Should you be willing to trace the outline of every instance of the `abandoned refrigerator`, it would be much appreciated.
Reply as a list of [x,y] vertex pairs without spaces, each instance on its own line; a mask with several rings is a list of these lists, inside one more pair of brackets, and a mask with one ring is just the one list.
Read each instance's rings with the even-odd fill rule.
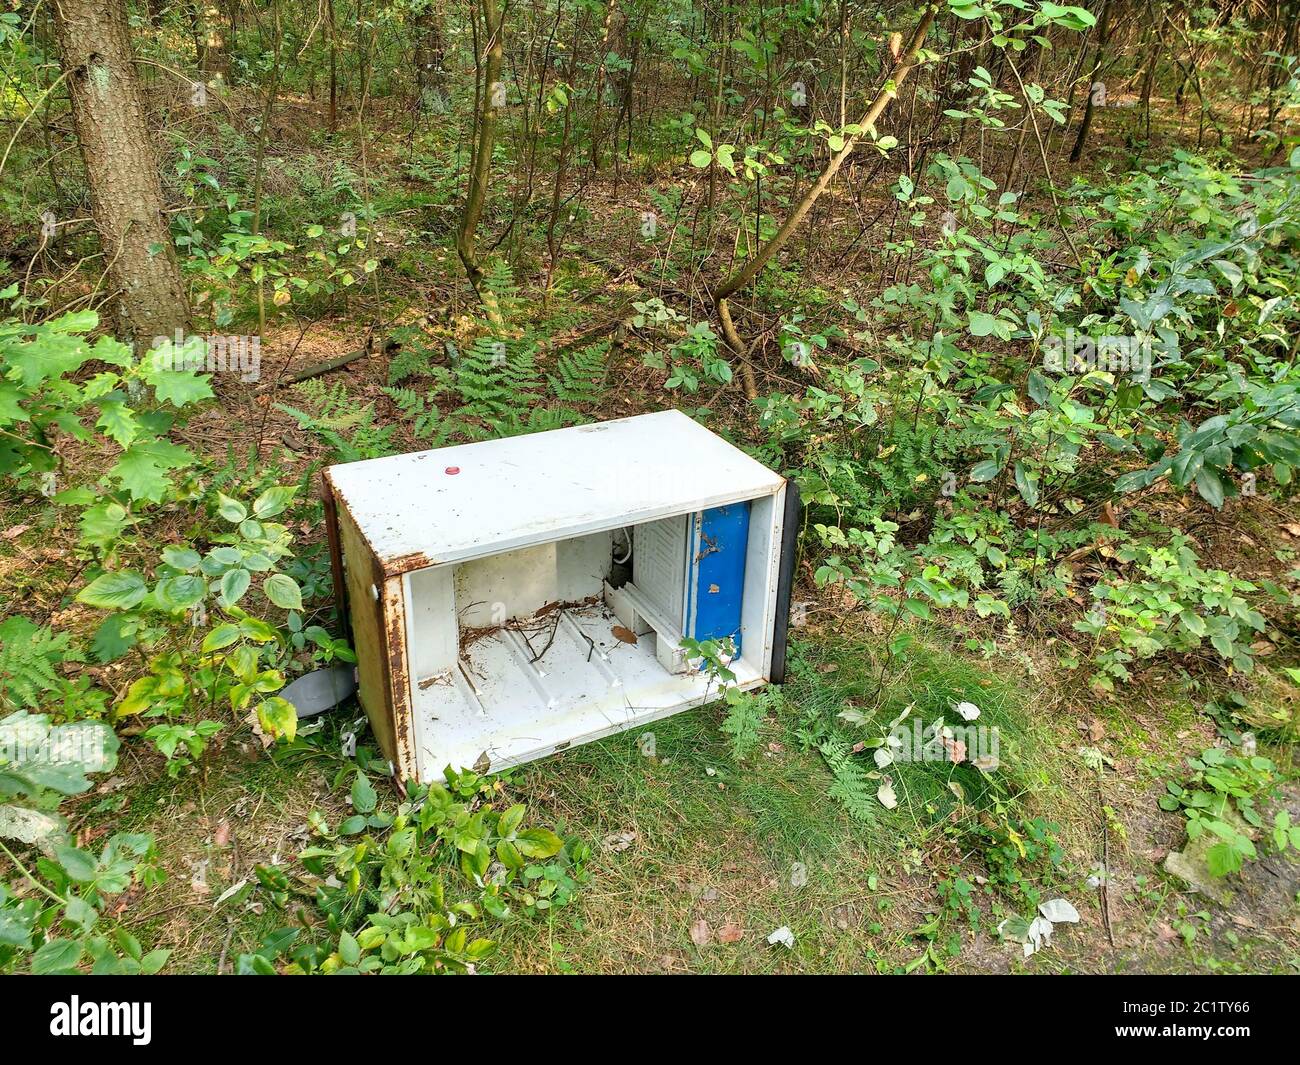
[[673,411],[333,466],[323,476],[334,576],[358,656],[359,694],[378,741],[400,778],[425,782],[441,778],[444,767],[498,770],[656,720],[718,697],[718,679],[681,648],[682,640],[713,640],[728,653],[735,684],[746,690],[783,679],[797,498],[792,484],[680,412]]

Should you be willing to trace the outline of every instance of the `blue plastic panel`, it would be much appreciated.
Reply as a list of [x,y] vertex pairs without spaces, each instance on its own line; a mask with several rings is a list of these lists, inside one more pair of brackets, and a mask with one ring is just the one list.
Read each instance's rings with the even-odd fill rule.
[[691,528],[689,567],[688,573],[685,634],[699,641],[732,637],[738,653],[741,645],[740,630],[750,513],[750,505],[748,501],[702,511],[694,516]]

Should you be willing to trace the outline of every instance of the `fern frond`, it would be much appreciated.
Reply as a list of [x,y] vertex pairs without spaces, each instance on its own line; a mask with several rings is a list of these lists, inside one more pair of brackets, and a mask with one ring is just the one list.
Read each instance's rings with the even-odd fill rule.
[[844,745],[829,740],[820,744],[819,748],[834,778],[828,790],[830,795],[842,804],[852,819],[865,823],[873,821],[880,806],[875,796],[876,788],[867,773],[852,759],[849,749]]
[[560,354],[554,374],[548,375],[548,384],[553,395],[562,402],[577,405],[597,405],[603,396],[610,344],[607,340]]
[[17,616],[0,623],[0,704],[16,707],[37,708],[44,693],[61,689],[63,682],[57,670],[58,664],[69,657],[69,634],[56,634],[47,626],[38,626],[24,617]]

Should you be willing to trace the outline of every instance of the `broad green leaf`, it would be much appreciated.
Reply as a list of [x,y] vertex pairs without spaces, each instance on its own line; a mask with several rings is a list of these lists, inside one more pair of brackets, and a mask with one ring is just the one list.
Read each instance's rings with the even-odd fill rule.
[[1037,474],[1026,470],[1022,463],[1018,461],[1014,465],[1013,470],[1014,478],[1017,489],[1024,500],[1031,507],[1036,506],[1039,498],[1038,487],[1039,478]]
[[74,881],[84,883],[94,879],[96,872],[96,861],[94,855],[84,850],[71,846],[61,846],[55,848],[54,853],[55,858],[69,878]]
[[359,771],[355,777],[351,792],[352,805],[357,812],[363,814],[368,814],[374,811],[377,804],[377,793],[366,776]]
[[1217,472],[1208,466],[1202,466],[1196,475],[1195,481],[1198,492],[1209,504],[1217,509],[1222,507],[1225,497],[1225,491],[1224,486]]
[[552,831],[544,828],[534,828],[518,833],[514,842],[520,852],[528,858],[541,859],[552,857],[563,849],[563,840]]
[[32,957],[31,972],[36,975],[65,974],[74,973],[83,953],[83,948],[78,941],[67,939],[52,939],[43,944]]
[[184,610],[194,606],[205,598],[208,586],[203,578],[194,574],[183,574],[166,578],[159,582],[156,593],[159,603],[172,612]]
[[109,472],[109,476],[135,499],[158,503],[166,496],[172,484],[168,471],[186,468],[193,464],[194,456],[188,449],[161,439],[151,440],[137,439],[122,455]]
[[142,576],[134,571],[116,571],[102,574],[79,592],[75,599],[87,605],[103,609],[128,610],[139,604],[147,596],[148,589]]
[[341,931],[339,939],[339,956],[345,964],[355,966],[361,961],[361,950],[355,938],[346,931]]
[[498,823],[498,834],[503,837],[510,837],[515,833],[522,821],[527,808],[521,804],[517,804],[505,810]]
[[220,586],[221,597],[223,605],[229,606],[238,602],[247,591],[251,582],[251,575],[247,569],[241,568],[235,568],[226,572],[221,579]]
[[280,697],[272,697],[260,703],[257,709],[258,722],[265,733],[279,739],[291,742],[296,737],[297,711],[293,704]]
[[180,408],[207,399],[214,398],[209,376],[186,371],[159,370],[145,373],[145,380],[155,389],[155,397],[159,403],[170,403],[173,407]]
[[221,517],[234,524],[240,524],[247,516],[247,511],[243,503],[222,493],[218,493],[218,511]]
[[127,615],[119,614],[111,614],[106,617],[98,628],[92,640],[91,651],[98,663],[105,664],[119,659],[138,642],[136,621]]
[[201,649],[203,653],[208,653],[225,648],[233,644],[240,638],[241,630],[239,625],[231,623],[223,623],[211,630],[204,638]]
[[163,561],[172,568],[186,572],[191,572],[197,569],[201,561],[201,556],[191,548],[171,545],[163,548],[162,555]]
[[263,584],[263,591],[266,596],[275,606],[289,610],[301,610],[303,606],[301,591],[296,581],[287,575],[277,573],[268,577]]
[[253,515],[259,519],[266,520],[283,512],[298,490],[296,486],[274,486],[261,493],[253,503]]
[[83,509],[79,523],[81,542],[94,546],[105,547],[117,538],[130,522],[126,508],[114,501],[108,500]]
[[139,431],[139,425],[134,411],[124,403],[119,401],[102,403],[100,416],[95,426],[125,449],[136,437]]

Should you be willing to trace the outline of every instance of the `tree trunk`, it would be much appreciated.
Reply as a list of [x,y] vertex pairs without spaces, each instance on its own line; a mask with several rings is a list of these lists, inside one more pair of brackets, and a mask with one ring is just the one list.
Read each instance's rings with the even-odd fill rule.
[[494,323],[500,318],[481,287],[483,272],[477,256],[476,237],[490,179],[497,115],[504,105],[505,85],[500,81],[503,57],[504,17],[499,12],[495,0],[480,0],[485,38],[481,45],[483,55],[481,65],[476,55],[476,63],[482,70],[476,138],[471,159],[467,193],[456,240],[457,251],[471,283]]
[[595,86],[593,97],[593,112],[591,122],[591,159],[593,170],[599,171],[601,164],[600,154],[601,146],[601,121],[607,60],[611,43],[616,5],[616,0],[608,0],[604,19],[602,40],[598,57]]
[[[1091,87],[1096,83],[1090,80],[1087,101],[1075,143],[1069,157],[1071,163],[1077,163],[1081,158],[1092,123],[1097,102],[1097,94]],[[1095,78],[1101,73],[1106,56],[1106,52],[1109,41],[1109,28],[1110,4],[1108,0],[1103,3],[1098,25],[1098,42],[1093,73],[1090,77]]]
[[175,330],[188,328],[189,310],[164,207],[157,154],[148,130],[142,96],[136,78],[124,0],[56,0],[55,27],[72,103],[72,111],[86,172],[93,218],[100,234],[107,275],[118,298],[120,335],[143,347],[157,336],[172,336]]
[[438,0],[428,0],[427,6],[421,11],[413,15],[411,27],[414,35],[414,53],[413,57],[417,98],[415,109],[418,115],[434,109],[436,94],[442,94],[445,83],[445,58],[446,46],[442,13]]
[[325,0],[328,30],[329,34],[329,127],[331,134],[337,130],[337,91],[338,87],[337,68],[337,32],[334,8],[334,0]]

